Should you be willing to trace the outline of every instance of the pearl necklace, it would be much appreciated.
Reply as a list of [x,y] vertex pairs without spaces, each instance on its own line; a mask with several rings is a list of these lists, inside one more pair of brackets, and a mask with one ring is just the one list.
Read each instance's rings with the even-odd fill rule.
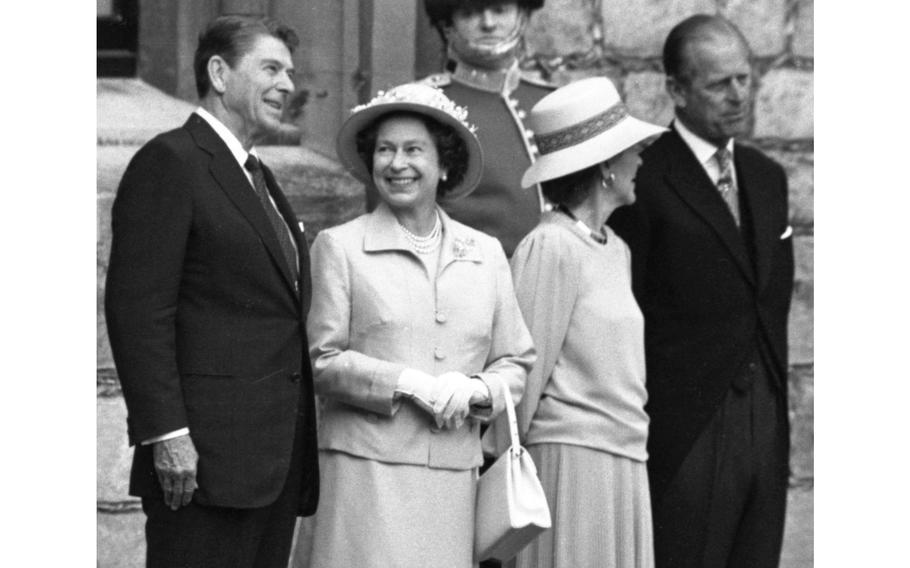
[[399,222],[398,224],[413,249],[417,254],[426,255],[430,254],[437,250],[441,241],[441,220],[437,211],[434,227],[428,235],[424,236],[419,236],[411,232],[403,225]]

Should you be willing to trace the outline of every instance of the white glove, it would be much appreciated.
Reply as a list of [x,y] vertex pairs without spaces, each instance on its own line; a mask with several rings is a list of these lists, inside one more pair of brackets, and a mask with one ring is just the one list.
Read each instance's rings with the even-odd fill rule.
[[441,422],[439,418],[451,393],[443,394],[447,382],[417,369],[405,368],[400,375],[396,387],[396,392],[408,397],[419,407],[436,419],[437,426],[441,427]]
[[447,428],[454,429],[460,428],[470,413],[472,405],[486,402],[490,400],[489,390],[484,382],[476,378],[470,378],[460,372],[446,372],[438,378],[446,381],[446,386],[440,398],[444,398],[447,393],[452,391],[441,414],[441,418]]
[[460,372],[448,372],[436,377],[415,369],[405,369],[399,376],[396,391],[410,398],[419,407],[433,416],[437,427],[460,428],[471,409],[471,404],[479,404],[489,400],[489,391],[485,384],[478,379],[470,378]]

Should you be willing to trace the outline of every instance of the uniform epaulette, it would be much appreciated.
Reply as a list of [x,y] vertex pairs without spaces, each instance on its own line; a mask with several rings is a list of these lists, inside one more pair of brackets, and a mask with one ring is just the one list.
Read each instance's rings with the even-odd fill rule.
[[532,85],[545,88],[554,89],[558,88],[558,85],[545,80],[541,78],[536,74],[525,71],[521,71],[521,80]]
[[451,83],[451,73],[435,73],[437,74],[432,74],[416,82],[424,84],[439,88],[447,86]]

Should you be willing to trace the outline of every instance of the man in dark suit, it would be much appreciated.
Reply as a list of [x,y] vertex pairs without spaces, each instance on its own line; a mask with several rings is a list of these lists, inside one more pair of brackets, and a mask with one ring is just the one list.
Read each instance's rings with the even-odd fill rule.
[[200,37],[193,64],[201,105],[182,127],[158,136],[139,150],[124,173],[112,210],[113,235],[105,302],[109,337],[128,412],[128,435],[135,448],[129,493],[141,497],[146,516],[147,566],[286,567],[296,516],[313,514],[319,497],[314,402],[304,323],[311,299],[308,249],[295,215],[269,169],[259,163],[253,144],[279,127],[282,111],[294,87],[291,53],[299,41],[292,30],[269,20],[227,16],[214,20]]
[[610,223],[631,247],[634,291],[645,317],[648,411],[651,419],[648,450],[657,568],[704,567],[770,567],[778,565],[785,513],[789,446],[787,407],[787,321],[793,282],[793,247],[788,219],[787,182],[781,167],[756,149],[733,142],[748,131],[753,93],[750,54],[746,40],[733,24],[718,16],[696,15],[680,23],[669,34],[664,49],[664,65],[676,115],[672,128],[644,151],[637,177],[637,203],[617,211]]

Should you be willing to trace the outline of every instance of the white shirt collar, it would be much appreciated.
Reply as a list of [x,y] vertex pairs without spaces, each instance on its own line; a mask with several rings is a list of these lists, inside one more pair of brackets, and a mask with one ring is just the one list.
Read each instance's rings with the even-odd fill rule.
[[[678,118],[673,121],[673,126],[680,136],[693,152],[698,160],[703,166],[709,163],[719,148],[715,145],[702,138],[694,133],[688,128]],[[734,142],[732,138],[727,142],[727,148],[733,156]]]
[[194,112],[207,122],[225,143],[232,154],[246,173],[245,164],[249,155],[253,155],[259,158],[255,148],[251,148],[250,152],[246,151],[237,137],[218,119],[204,108],[200,106]]

